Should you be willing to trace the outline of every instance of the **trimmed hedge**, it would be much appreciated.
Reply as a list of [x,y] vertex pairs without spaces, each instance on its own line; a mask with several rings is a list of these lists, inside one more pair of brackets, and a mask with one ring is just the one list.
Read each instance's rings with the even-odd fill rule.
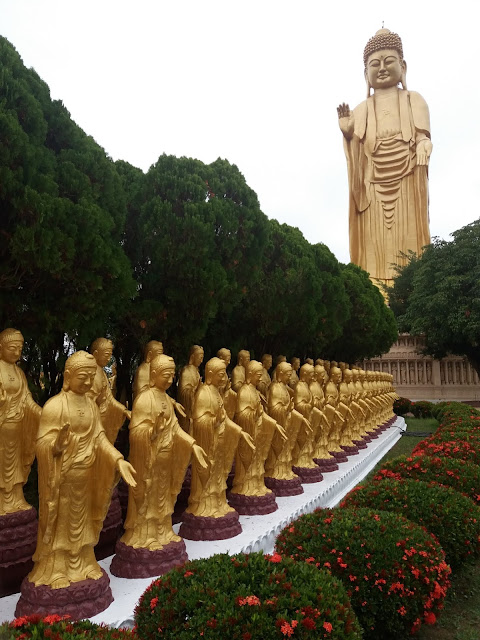
[[11,622],[0,624],[0,639],[8,640],[20,639],[24,640],[33,639],[38,640],[42,639],[59,640],[140,640],[132,630],[111,628],[102,625],[98,625],[86,620],[70,622],[68,616],[62,617],[55,614],[43,616],[35,614],[17,618]]
[[360,640],[362,636],[361,628],[351,606],[342,583],[326,572],[275,554],[271,556],[254,553],[249,555],[239,554],[231,557],[225,554],[189,562],[154,581],[143,594],[135,611],[136,630],[142,640],[189,640],[203,637],[207,639],[217,638],[233,640],[275,640],[291,636],[302,639],[325,639]]
[[418,525],[395,513],[354,507],[330,510],[318,510],[310,514],[303,515],[284,529],[278,537],[276,547],[279,553],[292,556],[297,562],[303,561],[321,568],[327,568],[346,585],[353,607],[364,630],[365,638],[375,640],[382,638],[404,640],[405,636],[418,630],[423,623],[434,624],[449,585],[450,568],[445,561],[445,554],[439,543],[427,532]]

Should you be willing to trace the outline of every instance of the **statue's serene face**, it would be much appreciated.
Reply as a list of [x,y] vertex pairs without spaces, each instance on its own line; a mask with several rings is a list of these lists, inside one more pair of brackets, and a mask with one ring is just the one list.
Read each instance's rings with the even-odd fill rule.
[[204,350],[202,349],[196,349],[193,355],[192,362],[193,366],[199,367],[203,361],[204,357]]
[[173,365],[173,367],[168,367],[157,371],[154,377],[154,386],[163,391],[165,391],[170,387],[173,382],[174,377],[175,373],[175,369]]
[[14,364],[21,358],[23,346],[23,342],[20,340],[16,341],[12,341],[3,343],[0,346],[0,359],[10,364]]
[[370,55],[367,61],[366,70],[366,74],[371,87],[375,89],[380,89],[396,87],[401,80],[402,74],[405,67],[404,61],[400,59],[399,53],[393,49],[385,49],[374,52]]
[[86,394],[91,388],[95,377],[96,371],[96,367],[81,367],[71,372],[67,370],[65,372],[65,379],[68,385],[69,390],[77,394],[82,395]]
[[262,369],[257,369],[250,373],[250,374],[249,378],[251,383],[256,387],[260,381],[262,376]]
[[283,383],[288,384],[291,378],[293,370],[292,369],[290,365],[288,368],[286,368],[277,375],[278,380]]
[[109,363],[112,357],[113,347],[111,343],[103,345],[94,352],[94,356],[96,360],[98,365],[103,368]]
[[230,364],[231,360],[231,352],[227,350],[222,358],[227,366]]
[[300,359],[298,358],[293,358],[292,361],[292,367],[294,371],[298,371],[298,370],[300,367]]

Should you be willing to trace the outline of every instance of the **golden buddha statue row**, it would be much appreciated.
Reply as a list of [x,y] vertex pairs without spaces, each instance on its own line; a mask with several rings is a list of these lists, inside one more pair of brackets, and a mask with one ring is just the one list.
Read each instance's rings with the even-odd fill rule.
[[[99,606],[106,607],[111,596],[106,575],[95,560],[94,549],[117,482],[121,476],[130,487],[125,533],[117,545],[111,572],[126,577],[146,577],[163,573],[187,558],[182,537],[207,540],[231,537],[241,531],[238,514],[269,513],[277,508],[275,495],[293,495],[303,491],[301,483],[322,481],[321,462],[329,470],[367,438],[376,436],[377,425],[387,423],[393,416],[392,407],[395,396],[390,378],[385,374],[359,371],[341,363],[289,364],[283,356],[271,382],[268,370],[273,359],[266,353],[261,363],[250,359],[249,351],[241,350],[231,385],[226,370],[232,356],[227,348],[206,363],[204,384],[198,371],[205,352],[197,345],[191,349],[189,362],[180,375],[178,394],[185,406],[167,395],[175,374],[175,364],[157,340],[149,343],[135,379],[133,412],[114,399],[104,368],[112,358],[112,342],[102,337],[93,342],[90,354],[80,350],[69,357],[65,366],[63,390],[41,409],[32,401],[24,375],[17,365],[24,339],[17,330],[0,332],[0,438],[3,466],[0,481],[0,505],[5,513],[30,509],[22,494],[35,447],[38,460],[40,505],[38,537],[33,570],[23,583],[18,614],[38,609],[38,600],[54,607],[57,591],[70,592],[69,612],[76,598],[76,584],[93,591],[82,604],[82,615],[93,615]],[[189,463],[191,467],[191,491],[178,536],[172,529],[173,508]],[[130,419],[130,463],[113,446],[119,429],[126,417]],[[233,485],[227,496],[227,477],[234,466]],[[296,384],[290,385],[294,367],[299,372]]]

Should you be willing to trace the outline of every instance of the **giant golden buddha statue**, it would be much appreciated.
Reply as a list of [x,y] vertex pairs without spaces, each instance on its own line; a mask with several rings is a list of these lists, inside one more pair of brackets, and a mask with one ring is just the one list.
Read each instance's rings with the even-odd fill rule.
[[21,357],[24,341],[22,334],[17,329],[7,328],[0,333],[0,516],[31,509],[30,505],[24,500],[23,487],[27,480],[34,457],[35,444],[41,409],[34,401],[28,387],[25,375],[17,364]]
[[347,161],[350,197],[349,204],[350,260],[367,271],[374,282],[391,284],[394,273],[394,264],[405,264],[401,255],[412,251],[420,255],[422,247],[430,242],[428,207],[428,165],[432,147],[428,106],[420,94],[406,89],[406,67],[401,39],[397,34],[382,28],[368,42],[364,51],[365,76],[367,83],[367,99],[351,111],[345,102],[338,107],[339,125],[344,137],[344,144]]
[[191,491],[179,534],[185,538],[195,540],[213,540],[230,538],[241,532],[241,528],[236,511],[228,505],[226,495],[226,479],[232,467],[235,454],[240,441],[244,440],[247,446],[241,449],[245,458],[243,462],[247,467],[255,450],[255,446],[249,434],[243,431],[241,427],[229,419],[226,413],[220,388],[224,386],[227,378],[225,361],[215,357],[207,362],[205,368],[205,383],[199,389],[195,397],[192,416],[192,435],[198,445],[202,447],[210,463],[209,469],[205,470],[196,465],[192,465]]
[[165,393],[171,385],[175,374],[175,362],[171,357],[161,354],[153,358],[150,364],[149,388],[140,393],[134,402],[130,424],[130,460],[137,473],[137,485],[129,489],[128,508],[124,534],[118,543],[110,571],[117,576],[129,578],[142,578],[164,574],[174,566],[181,565],[188,559],[184,542],[172,529],[172,516],[176,499],[181,487],[191,458],[205,471],[208,467],[204,451],[196,444],[195,440],[180,427],[174,409],[174,401]]
[[113,488],[121,476],[129,486],[135,486],[134,469],[113,446],[106,434],[97,403],[89,393],[97,372],[97,363],[93,355],[80,350],[68,358],[65,366],[63,390],[46,402],[41,415],[36,451],[38,464],[39,504],[39,522],[37,546],[34,556],[34,568],[22,584],[22,593],[16,612],[16,616],[30,613],[69,614],[73,618],[89,617],[103,610],[112,600],[108,577],[98,564],[94,551],[110,501]]

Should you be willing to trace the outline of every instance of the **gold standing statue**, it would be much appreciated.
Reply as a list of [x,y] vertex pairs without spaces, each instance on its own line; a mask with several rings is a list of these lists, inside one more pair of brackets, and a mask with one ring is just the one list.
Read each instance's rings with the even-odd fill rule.
[[[224,401],[224,406],[228,417],[232,420],[234,417],[237,399],[237,394],[231,387],[231,381],[228,375],[228,370],[227,373],[227,379],[225,385],[219,389]],[[224,361],[227,369],[227,371],[231,361],[231,351],[226,348],[220,348],[217,353],[217,357]]]
[[28,387],[25,375],[17,364],[21,357],[24,341],[22,334],[17,329],[7,328],[0,333],[0,517],[5,515],[33,508],[24,500],[23,487],[27,480],[35,456],[34,452],[41,409],[34,401]]
[[198,345],[194,345],[190,348],[189,357],[189,363],[182,368],[179,379],[177,397],[178,401],[182,406],[186,415],[185,417],[179,415],[179,421],[181,426],[187,433],[191,433],[192,415],[195,395],[202,383],[199,368],[203,361],[204,357],[204,348]]
[[339,125],[344,137],[344,144],[347,161],[350,196],[349,212],[350,250],[351,261],[369,272],[373,281],[390,284],[394,275],[394,264],[404,264],[405,260],[401,255],[413,251],[419,256],[423,246],[430,243],[428,207],[428,165],[432,147],[428,106],[420,94],[406,89],[406,67],[401,39],[397,34],[382,28],[368,42],[364,51],[365,76],[367,83],[367,99],[351,111],[345,102],[338,107]]
[[238,393],[239,389],[245,381],[246,377],[246,369],[250,360],[250,352],[246,350],[239,350],[237,358],[237,364],[234,368],[232,372],[232,387],[234,391]]
[[229,495],[229,504],[235,508],[238,513],[245,515],[257,515],[271,513],[278,508],[275,499],[275,494],[267,488],[264,481],[265,471],[265,461],[269,452],[275,431],[279,432],[280,438],[286,441],[287,437],[283,428],[264,412],[260,395],[257,388],[262,375],[263,368],[261,363],[254,360],[247,365],[246,381],[240,388],[237,395],[237,405],[234,420],[243,430],[251,436],[256,448],[255,452],[252,457],[248,442],[240,441],[237,450],[235,465],[235,473],[232,490]]
[[268,389],[271,383],[271,380],[269,372],[272,366],[273,361],[271,354],[264,354],[261,361],[262,363],[262,375],[259,383],[257,387],[259,391],[264,398],[267,398],[268,393]]
[[16,612],[17,616],[29,613],[68,614],[73,618],[89,617],[101,611],[111,603],[112,598],[107,574],[101,569],[95,557],[94,551],[111,498],[113,489],[121,475],[128,485],[135,486],[134,469],[112,445],[103,426],[99,407],[89,393],[97,373],[97,363],[93,355],[79,350],[68,358],[65,366],[63,390],[46,403],[41,416],[36,451],[38,463],[39,495],[39,524],[37,546],[34,556],[34,568],[22,585],[22,593]]
[[130,460],[137,473],[137,485],[130,488],[125,533],[117,545],[111,568],[113,575],[129,578],[142,578],[164,574],[175,566],[182,564],[188,559],[184,542],[172,529],[172,516],[176,499],[182,485],[191,456],[202,471],[208,468],[204,452],[196,443],[194,439],[181,428],[175,414],[173,400],[165,393],[173,381],[175,373],[175,362],[170,356],[160,354],[153,358],[150,364],[149,388],[140,393],[134,402],[130,424]]
[[146,344],[144,351],[144,360],[138,367],[134,377],[133,386],[133,400],[137,397],[141,391],[149,389],[150,383],[150,363],[156,356],[164,353],[162,341],[152,340]]
[[220,388],[224,386],[227,378],[225,362],[215,356],[207,362],[205,368],[205,384],[200,387],[195,397],[193,412],[192,434],[198,445],[202,447],[210,463],[208,471],[192,465],[191,489],[187,508],[184,514],[179,534],[185,538],[195,540],[213,540],[230,538],[241,532],[241,526],[238,520],[238,513],[228,505],[226,495],[226,480],[232,466],[239,441],[244,440],[248,446],[242,450],[246,458],[243,464],[248,465],[255,451],[255,446],[250,435],[229,419],[226,413]]

